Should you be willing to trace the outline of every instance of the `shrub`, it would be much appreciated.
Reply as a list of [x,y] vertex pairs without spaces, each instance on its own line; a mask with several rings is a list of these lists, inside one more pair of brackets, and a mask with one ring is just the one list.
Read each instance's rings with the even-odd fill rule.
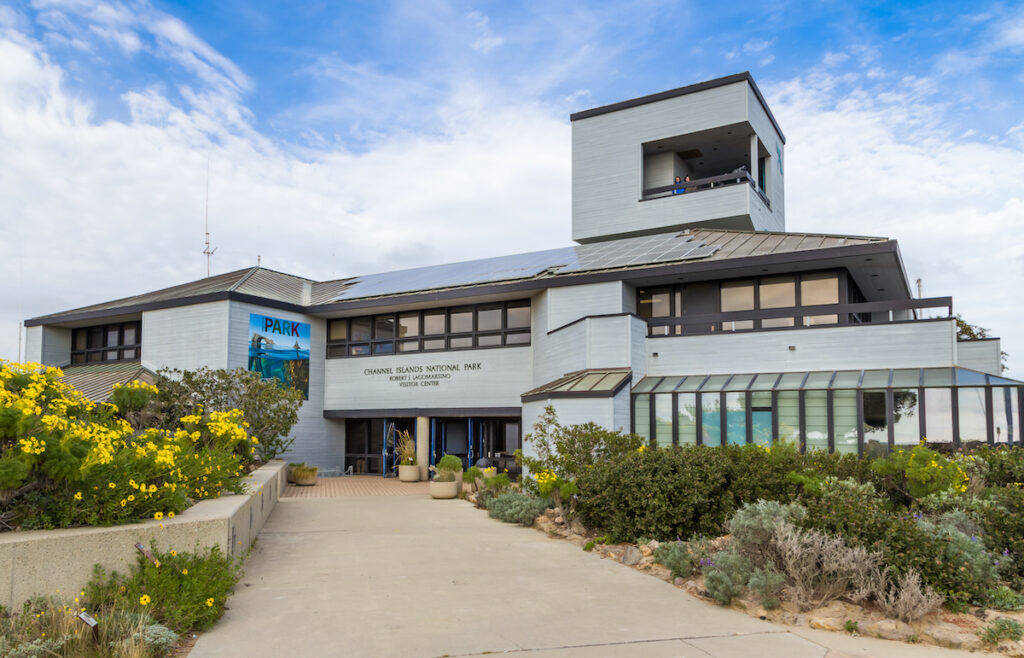
[[507,523],[516,523],[527,526],[532,525],[535,519],[549,507],[548,501],[525,494],[513,492],[507,492],[496,496],[489,501],[488,508],[489,516]]
[[1006,586],[1000,586],[987,592],[987,599],[989,607],[1000,610],[1013,611],[1024,609],[1024,597]]
[[1015,483],[1024,482],[1024,452],[1017,446],[1002,446],[992,447],[984,445],[974,451],[973,455],[981,464],[980,473],[989,487],[1002,487],[1011,486]]
[[844,623],[844,630],[852,635],[856,635],[859,631],[859,625],[857,621],[847,619]]
[[156,417],[166,419],[158,426],[164,429],[173,429],[172,424],[182,416],[201,414],[200,409],[206,412],[225,412],[236,408],[241,411],[252,435],[258,438],[255,455],[264,462],[284,454],[295,440],[287,436],[298,420],[298,411],[303,401],[303,394],[296,389],[282,386],[277,379],[263,380],[259,373],[243,369],[225,370],[214,370],[204,367],[194,371],[165,369],[158,371],[157,387],[159,391],[154,401]]
[[[0,488],[8,489],[0,506],[0,520],[27,528],[47,528],[74,525],[113,525],[181,511],[190,505],[190,500],[220,496],[221,491],[241,492],[242,453],[251,453],[255,448],[238,410],[175,418],[176,430],[134,429],[112,404],[94,404],[60,381],[61,371],[32,364],[18,365],[0,361]],[[157,393],[152,386],[135,382],[115,389],[114,396],[135,408]]]
[[550,470],[566,481],[576,480],[584,471],[600,462],[614,460],[623,455],[634,453],[645,441],[638,435],[607,430],[593,423],[578,425],[564,426],[559,423],[554,408],[548,404],[541,419],[524,438],[524,444],[531,445],[536,456],[522,456],[522,462],[530,472],[535,473]]
[[98,565],[94,569],[94,576],[85,590],[85,599],[92,608],[143,606],[146,612],[179,634],[192,629],[203,630],[209,628],[222,615],[227,597],[241,575],[241,561],[225,556],[216,545],[204,551],[195,553],[151,550],[156,562],[151,562],[141,554],[130,575],[121,575],[115,572],[108,577]]
[[473,466],[463,473],[463,483],[474,484],[477,478],[482,479],[482,472],[480,468],[475,466]]
[[727,449],[696,446],[685,446],[631,453],[612,460],[601,461],[583,472],[577,481],[580,492],[577,510],[583,523],[589,527],[600,528],[618,540],[630,540],[642,536],[650,536],[660,541],[669,541],[694,535],[716,536],[721,534],[726,520],[733,510],[734,501],[730,487],[733,471]]
[[871,467],[874,472],[891,479],[895,488],[913,501],[936,493],[950,491],[964,493],[967,488],[968,477],[956,461],[948,458],[922,443],[911,450],[897,450],[885,457],[874,460]]
[[438,482],[455,482],[456,480],[455,472],[448,470],[444,470],[438,469],[433,478],[433,481]]
[[438,462],[436,466],[436,472],[447,471],[454,473],[461,471],[463,465],[461,459],[454,455],[444,455]]
[[673,578],[680,577],[688,577],[694,574],[694,558],[685,542],[679,541],[660,543],[653,553],[655,561],[669,569]]
[[897,618],[905,622],[910,623],[917,620],[941,606],[944,598],[922,582],[920,575],[913,569],[909,569],[904,573],[897,577],[895,582],[890,584],[877,594],[876,600],[881,610],[891,617]]
[[397,439],[395,449],[398,456],[398,464],[408,466],[417,464],[415,440],[411,436],[408,430],[402,430],[397,432]]
[[807,512],[801,505],[795,504],[784,505],[774,501],[759,500],[754,503],[747,503],[733,514],[727,525],[735,549],[745,555],[759,565],[764,565],[775,557],[772,547],[772,539],[774,534],[782,524],[797,523],[805,518]]
[[752,571],[747,583],[747,587],[758,595],[764,608],[771,610],[779,607],[781,602],[779,596],[786,579],[783,575],[776,571],[772,563],[765,567],[758,567]]
[[509,477],[506,473],[501,473],[485,479],[484,482],[484,489],[495,492],[503,491],[509,488],[511,484]]
[[[971,510],[971,515],[978,523],[987,546],[995,553],[1001,571],[1014,587],[1018,589],[1024,588],[1024,489],[1012,485],[1007,487],[991,488],[984,491]],[[1013,449],[1024,452],[1021,448]]]
[[1017,641],[1024,637],[1024,630],[1018,622],[1008,618],[1003,617],[996,620],[984,629],[981,636],[983,642],[993,647],[998,646],[1001,641],[1006,640]]
[[748,559],[730,548],[719,552],[714,557],[714,564],[704,571],[705,581],[705,586],[711,598],[721,605],[728,605],[734,597],[740,596],[748,582],[753,571],[753,567]]

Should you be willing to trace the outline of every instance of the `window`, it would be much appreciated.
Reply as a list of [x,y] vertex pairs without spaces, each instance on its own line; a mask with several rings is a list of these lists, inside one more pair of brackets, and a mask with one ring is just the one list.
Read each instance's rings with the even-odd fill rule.
[[73,329],[72,341],[71,364],[92,363],[106,361],[121,361],[140,359],[141,341],[140,323],[136,321]]
[[494,303],[363,317],[331,320],[328,324],[328,340],[326,354],[328,358],[482,348],[492,348],[530,344],[530,299],[502,303]]
[[[773,278],[762,278],[759,283],[760,309],[789,308],[796,306],[796,281],[794,277],[775,277]],[[786,318],[770,318],[761,320],[761,326],[764,328],[794,326],[794,320],[791,316]]]
[[[672,308],[672,290],[668,288],[638,290],[638,315],[644,319],[668,317],[679,313]],[[669,331],[667,326],[651,327],[651,335],[667,335]]]
[[[754,311],[754,283],[750,281],[737,281],[735,282],[724,282],[721,286],[721,312]],[[752,320],[742,320],[722,322],[722,330],[729,331],[751,329],[755,326]]]
[[[833,304],[839,304],[839,295],[838,276],[835,272],[801,275],[801,306],[807,306]],[[803,318],[806,326],[838,323],[838,315],[821,315],[819,316],[810,316]]]

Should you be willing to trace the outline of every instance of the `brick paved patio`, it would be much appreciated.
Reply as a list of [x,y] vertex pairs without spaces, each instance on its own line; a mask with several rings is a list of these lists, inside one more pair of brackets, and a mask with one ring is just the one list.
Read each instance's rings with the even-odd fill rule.
[[394,477],[384,478],[379,476],[359,475],[355,476],[318,478],[316,486],[298,486],[288,483],[281,497],[304,498],[328,498],[370,496],[396,496],[429,495],[429,482],[404,483]]

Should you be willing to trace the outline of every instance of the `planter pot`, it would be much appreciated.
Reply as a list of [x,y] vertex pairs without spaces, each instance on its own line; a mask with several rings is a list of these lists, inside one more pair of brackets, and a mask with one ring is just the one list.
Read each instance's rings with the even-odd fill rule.
[[420,473],[419,467],[415,465],[398,465],[398,479],[402,482],[415,482],[419,481]]
[[459,481],[447,482],[440,482],[431,480],[430,485],[430,493],[433,498],[438,499],[453,499],[457,497],[459,489],[458,488],[461,483]]
[[292,476],[295,484],[301,486],[314,486],[317,482],[318,467],[310,467],[308,468],[298,468],[292,469]]

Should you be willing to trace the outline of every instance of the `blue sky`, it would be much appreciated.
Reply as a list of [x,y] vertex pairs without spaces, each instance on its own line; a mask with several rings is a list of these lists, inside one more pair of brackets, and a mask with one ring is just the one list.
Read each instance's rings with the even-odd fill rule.
[[1024,286],[1024,16],[1021,3],[765,2],[761,3],[629,2],[590,3],[350,2],[125,2],[118,0],[0,2],[0,267],[0,357],[16,357],[18,319],[177,284],[205,274],[202,246],[207,164],[210,169],[209,211],[216,273],[256,264],[319,279],[562,246],[569,243],[570,112],[746,70],[752,72],[786,135],[788,230],[890,236],[899,240],[910,279],[922,278],[925,295],[954,295],[957,311],[1003,337],[1013,371],[1024,377],[1024,327],[1019,309],[1005,301]]

